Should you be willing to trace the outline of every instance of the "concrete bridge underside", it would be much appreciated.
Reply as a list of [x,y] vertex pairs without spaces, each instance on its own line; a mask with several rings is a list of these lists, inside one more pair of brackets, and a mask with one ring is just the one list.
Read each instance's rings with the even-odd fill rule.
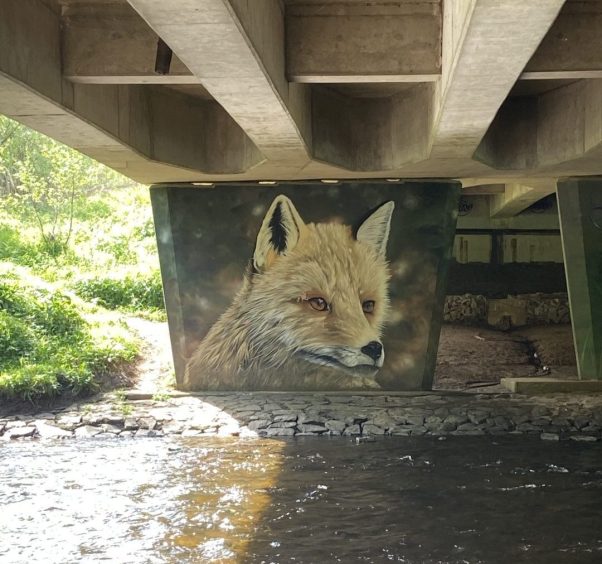
[[[406,0],[331,0],[0,0],[0,111],[85,153],[136,180],[144,182],[346,178],[429,177],[461,178],[465,185],[509,185],[498,207],[513,210],[552,190],[556,177],[602,174],[602,3],[598,0]],[[174,52],[167,74],[154,72],[159,36]]]
[[[489,194],[492,218],[514,216],[556,189],[558,178],[602,175],[602,0],[166,0],[0,0],[0,112],[75,148],[131,178],[144,183],[209,183],[253,180],[457,178],[471,194]],[[584,329],[595,340],[588,375],[602,379],[601,327],[593,313],[602,295],[596,263],[601,231],[562,218],[565,253],[583,258],[566,264],[576,273],[568,283],[591,292]],[[597,196],[602,184],[570,182],[558,202],[578,218],[600,213]]]

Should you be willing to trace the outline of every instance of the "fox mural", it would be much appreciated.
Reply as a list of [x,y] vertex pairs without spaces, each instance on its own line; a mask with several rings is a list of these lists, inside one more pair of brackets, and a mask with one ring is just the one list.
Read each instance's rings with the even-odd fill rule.
[[245,273],[243,285],[230,306],[208,332],[187,362],[183,384],[183,388],[209,390],[294,390],[379,389],[375,376],[386,358],[381,337],[389,306],[388,285],[390,277],[386,253],[394,204],[391,200],[377,208],[355,229],[345,225],[326,223],[305,223],[289,198],[279,194],[269,208],[258,233],[254,253]]

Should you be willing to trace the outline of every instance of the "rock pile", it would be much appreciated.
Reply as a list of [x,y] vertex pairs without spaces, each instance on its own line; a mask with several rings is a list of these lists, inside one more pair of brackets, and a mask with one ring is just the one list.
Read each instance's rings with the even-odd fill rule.
[[570,323],[570,311],[567,293],[560,293],[558,294],[529,294],[518,296],[526,301],[526,309],[527,323],[532,325],[551,324],[563,324]]
[[[522,294],[501,299],[489,299],[482,295],[474,295],[470,294],[446,296],[444,307],[444,322],[469,325],[482,325],[488,323],[488,314],[493,307],[504,309],[504,305],[507,301],[509,321],[509,326],[532,325],[563,324],[570,323],[570,311],[567,293],[547,294],[537,293],[535,294]],[[491,326],[499,325],[490,321]]]
[[451,323],[471,325],[479,325],[486,321],[487,317],[487,298],[481,295],[476,295],[466,294],[464,295],[452,295],[446,296],[444,307],[444,321]]

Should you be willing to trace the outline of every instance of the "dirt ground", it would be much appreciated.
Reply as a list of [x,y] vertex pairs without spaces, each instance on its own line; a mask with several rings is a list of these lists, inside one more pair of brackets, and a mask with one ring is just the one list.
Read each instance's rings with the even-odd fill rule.
[[135,385],[135,390],[146,393],[159,393],[173,387],[175,383],[169,333],[167,322],[160,323],[130,316],[127,320],[128,325],[137,333],[144,343],[142,360],[138,366],[138,379]]
[[435,377],[435,387],[439,389],[464,389],[497,384],[502,377],[540,376],[549,375],[567,378],[576,377],[576,364],[570,325],[539,326],[516,329],[509,332],[505,332],[482,328],[453,325],[444,325],[441,334]]

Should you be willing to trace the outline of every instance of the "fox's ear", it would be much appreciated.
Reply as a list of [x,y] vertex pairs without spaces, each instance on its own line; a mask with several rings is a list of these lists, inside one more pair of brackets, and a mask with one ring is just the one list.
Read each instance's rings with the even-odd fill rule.
[[390,201],[383,204],[368,216],[359,227],[356,232],[356,239],[373,247],[383,257],[386,253],[386,248],[390,230],[391,219],[394,208],[394,202]]
[[296,247],[305,224],[290,199],[283,195],[278,195],[272,203],[264,219],[257,238],[253,259],[253,266],[256,271],[260,272],[268,268],[277,256],[285,254]]

